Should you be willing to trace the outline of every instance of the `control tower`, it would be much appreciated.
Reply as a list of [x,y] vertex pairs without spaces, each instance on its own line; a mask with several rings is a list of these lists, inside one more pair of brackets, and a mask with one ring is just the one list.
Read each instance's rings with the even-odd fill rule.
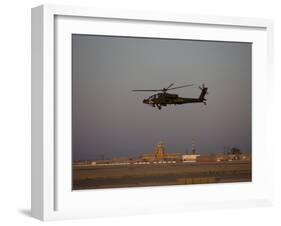
[[155,151],[155,156],[157,160],[163,160],[165,157],[165,147],[163,142],[161,142],[157,144]]
[[182,154],[180,153],[170,153],[166,152],[165,148],[165,144],[163,142],[159,142],[154,150],[154,152],[152,153],[144,154],[140,156],[140,160],[142,161],[149,162],[157,162],[174,161],[181,161],[182,157]]

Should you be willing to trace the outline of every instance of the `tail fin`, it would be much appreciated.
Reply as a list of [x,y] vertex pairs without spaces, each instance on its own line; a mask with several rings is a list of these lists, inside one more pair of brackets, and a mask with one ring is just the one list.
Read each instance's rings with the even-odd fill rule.
[[204,83],[202,87],[198,87],[201,89],[201,93],[199,97],[199,100],[203,101],[207,100],[204,98],[207,93],[208,88],[204,86]]

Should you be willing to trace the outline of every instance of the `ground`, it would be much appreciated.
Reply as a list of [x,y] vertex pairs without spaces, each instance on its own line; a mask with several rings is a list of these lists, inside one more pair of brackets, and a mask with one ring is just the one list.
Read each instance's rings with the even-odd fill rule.
[[252,177],[251,172],[251,161],[234,161],[232,162],[197,163],[184,163],[158,164],[136,165],[137,164],[123,165],[93,166],[73,166],[73,189],[87,189],[108,188],[131,187],[151,186],[170,185],[197,184],[232,182],[250,182]]

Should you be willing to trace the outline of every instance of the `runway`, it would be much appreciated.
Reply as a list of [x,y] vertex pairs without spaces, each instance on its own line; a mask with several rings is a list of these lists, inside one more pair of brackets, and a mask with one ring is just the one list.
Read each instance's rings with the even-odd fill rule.
[[212,183],[235,182],[250,182],[252,177],[251,168],[251,161],[234,161],[230,162],[200,163],[188,163],[158,164],[149,164],[139,165],[133,164],[125,165],[81,166],[73,166],[73,190],[88,189],[114,188],[129,187],[153,186],[168,185],[200,184]]

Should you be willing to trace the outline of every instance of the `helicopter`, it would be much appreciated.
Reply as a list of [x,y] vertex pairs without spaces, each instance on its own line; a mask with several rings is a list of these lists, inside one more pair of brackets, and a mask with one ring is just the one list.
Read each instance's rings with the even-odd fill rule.
[[180,97],[176,94],[167,93],[167,91],[187,87],[193,86],[193,84],[183,85],[184,86],[173,87],[175,83],[171,83],[168,87],[160,89],[150,90],[131,90],[134,92],[160,92],[158,93],[153,95],[148,98],[143,100],[143,103],[149,105],[153,107],[157,107],[160,111],[161,110],[163,106],[172,105],[178,105],[190,103],[202,103],[206,106],[206,102],[205,95],[209,93],[207,92],[208,88],[209,87],[205,87],[205,84],[202,84],[202,87],[198,87],[201,91],[201,93],[198,98],[192,98]]

